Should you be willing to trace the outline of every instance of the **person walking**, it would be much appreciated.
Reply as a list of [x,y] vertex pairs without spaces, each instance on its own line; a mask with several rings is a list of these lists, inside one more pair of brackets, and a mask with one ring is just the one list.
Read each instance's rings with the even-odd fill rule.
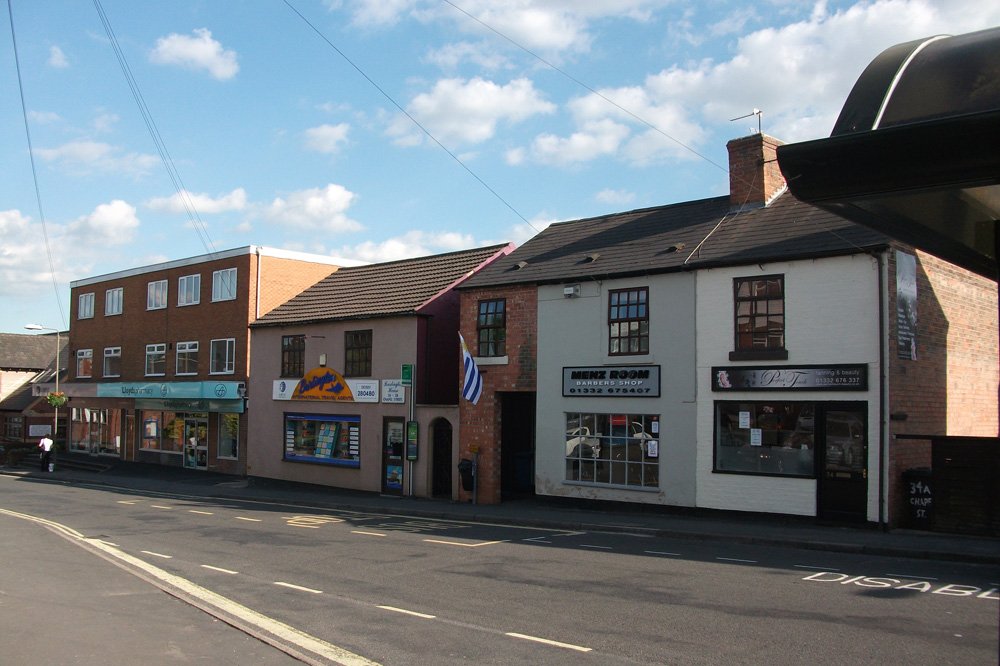
[[53,440],[46,435],[40,439],[38,446],[41,450],[40,456],[41,466],[41,471],[51,471],[50,466],[52,458],[52,452],[54,444]]

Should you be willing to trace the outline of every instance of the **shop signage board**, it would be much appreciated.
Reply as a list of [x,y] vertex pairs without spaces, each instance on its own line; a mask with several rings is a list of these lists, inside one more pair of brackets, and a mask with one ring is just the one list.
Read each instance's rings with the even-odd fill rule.
[[745,366],[712,367],[712,390],[716,392],[739,391],[796,391],[800,390],[849,391],[868,391],[868,364],[841,364],[837,365],[772,366],[755,367]]
[[110,398],[157,399],[213,399],[222,400],[241,399],[246,385],[242,382],[220,381],[201,381],[199,382],[139,382],[107,383],[97,384],[96,396]]
[[570,397],[660,397],[660,365],[655,365],[608,367],[607,366],[563,367],[563,396]]
[[382,391],[382,396],[381,401],[384,403],[405,404],[405,387],[401,379],[385,379],[381,381]]
[[[274,380],[272,384],[272,400],[308,400],[372,403],[379,403],[379,380],[357,380],[340,378],[343,383],[339,388],[335,383],[328,385],[322,382],[305,391],[297,391],[301,383],[294,380]],[[327,389],[338,388],[335,392]]]

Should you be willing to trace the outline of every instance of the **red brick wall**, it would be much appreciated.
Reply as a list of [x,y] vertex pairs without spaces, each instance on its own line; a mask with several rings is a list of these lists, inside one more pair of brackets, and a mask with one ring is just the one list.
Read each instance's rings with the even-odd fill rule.
[[776,147],[784,144],[780,140],[759,133],[728,142],[730,181],[730,204],[734,207],[751,206],[764,204],[785,186],[785,181],[778,164],[776,154]]
[[[501,392],[535,392],[537,373],[537,289],[534,285],[461,291],[461,331],[472,354],[476,356],[478,302],[482,300],[506,298],[506,348],[508,361],[506,365],[478,365],[483,377],[483,393],[477,406],[460,397],[460,419],[459,444],[460,458],[472,459],[474,450],[479,449],[478,468],[479,473],[477,502],[485,504],[499,503],[501,498],[501,465],[500,461],[501,423]],[[472,495],[460,489],[459,498],[464,501],[471,499]],[[461,386],[463,371],[460,366],[458,381]]]

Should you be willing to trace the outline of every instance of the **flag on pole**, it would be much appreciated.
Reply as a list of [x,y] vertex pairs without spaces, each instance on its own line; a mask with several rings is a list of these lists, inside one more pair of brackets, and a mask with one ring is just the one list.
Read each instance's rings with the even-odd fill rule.
[[482,377],[474,360],[466,345],[463,337],[460,332],[459,335],[463,357],[464,373],[464,379],[462,392],[462,396],[471,402],[475,405],[478,401],[482,392]]

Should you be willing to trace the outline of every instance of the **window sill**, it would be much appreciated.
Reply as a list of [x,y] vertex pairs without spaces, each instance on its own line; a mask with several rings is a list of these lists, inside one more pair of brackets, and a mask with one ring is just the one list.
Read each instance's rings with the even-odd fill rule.
[[562,484],[568,486],[578,486],[592,488],[599,488],[611,490],[623,490],[653,493],[659,493],[661,488],[652,486],[641,486],[580,481],[563,480]]
[[739,351],[731,351],[729,354],[729,361],[762,361],[785,360],[789,359],[787,350],[780,350]]

